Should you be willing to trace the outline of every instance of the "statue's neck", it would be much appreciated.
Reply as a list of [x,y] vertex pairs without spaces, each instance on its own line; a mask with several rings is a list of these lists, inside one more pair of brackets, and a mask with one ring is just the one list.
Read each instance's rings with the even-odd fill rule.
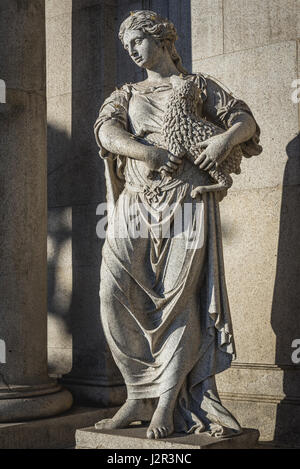
[[161,56],[158,62],[153,65],[151,69],[147,69],[147,73],[148,77],[147,81],[152,82],[156,82],[169,81],[171,76],[180,75],[180,73],[176,67],[170,56],[168,52]]

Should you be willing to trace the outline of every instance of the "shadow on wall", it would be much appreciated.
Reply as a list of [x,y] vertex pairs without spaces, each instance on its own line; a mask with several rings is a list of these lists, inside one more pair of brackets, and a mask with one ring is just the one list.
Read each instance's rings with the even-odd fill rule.
[[299,286],[300,278],[300,185],[296,184],[295,177],[300,174],[300,133],[286,147],[288,158],[284,175],[280,222],[280,226],[276,275],[272,309],[272,318],[271,323],[277,338],[276,345],[276,363],[284,372],[283,391],[286,397],[278,406],[277,413],[275,435],[274,439],[289,444],[300,444],[300,395],[299,391],[300,377],[300,365],[293,364],[291,356],[293,351],[291,345],[294,339],[300,339],[300,290]]
[[[101,253],[103,241],[96,236],[96,227],[100,217],[95,214],[98,204],[96,192],[90,202],[81,202],[80,197],[84,196],[84,181],[94,182],[98,178],[99,188],[103,194],[99,197],[99,203],[105,200],[105,188],[103,178],[96,175],[103,175],[103,164],[97,154],[97,149],[93,147],[93,156],[88,149],[79,155],[75,155],[74,146],[71,139],[54,127],[48,127],[49,143],[49,166],[56,158],[56,167],[49,170],[48,179],[49,185],[48,242],[48,299],[50,346],[50,373],[61,374],[69,373],[64,378],[67,384],[75,383],[79,386],[114,386],[120,384],[122,380],[109,351],[105,341],[100,319],[99,292]],[[84,163],[85,159],[94,169],[94,175],[90,174],[91,169]],[[63,204],[58,206],[53,203],[55,197]],[[99,404],[99,402],[81,402],[88,404]],[[59,162],[59,154],[65,162]],[[91,129],[91,140],[94,133]],[[54,141],[58,146],[53,146]]]
[[105,185],[103,164],[99,157],[93,131],[93,126],[104,98],[113,90],[115,82],[115,50],[114,27],[115,19],[114,0],[87,2],[80,0],[72,0],[72,58],[71,137],[54,126],[48,127],[48,159],[49,251],[49,307],[50,355],[53,359],[50,372],[62,374],[62,383],[71,390],[77,404],[105,406],[121,403],[112,400],[113,388],[124,388],[122,378],[114,362],[105,340],[100,319],[99,292],[101,253],[103,241],[96,236],[96,227],[100,217],[95,214],[98,204],[105,201]]

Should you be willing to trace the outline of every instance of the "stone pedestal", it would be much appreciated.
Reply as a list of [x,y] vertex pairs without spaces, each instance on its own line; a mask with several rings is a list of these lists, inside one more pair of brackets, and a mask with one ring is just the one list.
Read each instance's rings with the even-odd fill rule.
[[47,266],[46,247],[47,210],[46,195],[46,110],[45,87],[45,34],[44,1],[16,2],[5,0],[1,2],[0,29],[0,52],[3,77],[7,88],[6,104],[1,104],[0,113],[0,187],[1,194],[0,217],[1,222],[0,239],[0,334],[1,345],[0,366],[0,422],[9,422],[47,417],[67,410],[72,404],[71,394],[49,378],[47,372],[47,361],[46,270]]
[[126,429],[121,429],[110,431],[102,431],[96,430],[92,427],[76,431],[76,449],[103,449],[150,450],[174,450],[181,449],[183,450],[192,449],[196,450],[201,449],[247,449],[254,448],[258,442],[259,434],[258,430],[250,429],[245,429],[241,435],[230,438],[218,438],[212,437],[207,433],[187,435],[183,434],[175,434],[166,439],[158,440],[151,440],[146,438],[147,427],[137,426],[132,426]]

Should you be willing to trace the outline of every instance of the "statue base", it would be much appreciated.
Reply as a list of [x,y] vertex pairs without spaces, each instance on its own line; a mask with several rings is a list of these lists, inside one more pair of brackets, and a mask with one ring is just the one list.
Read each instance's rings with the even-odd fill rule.
[[234,437],[222,438],[211,437],[207,432],[189,435],[181,433],[174,434],[165,439],[157,440],[151,440],[146,438],[147,426],[133,425],[128,428],[108,431],[98,430],[92,427],[78,430],[76,432],[76,449],[112,449],[141,450],[145,449],[149,450],[153,450],[202,449],[250,449],[256,447],[259,437],[259,431],[254,429],[243,429],[243,433]]

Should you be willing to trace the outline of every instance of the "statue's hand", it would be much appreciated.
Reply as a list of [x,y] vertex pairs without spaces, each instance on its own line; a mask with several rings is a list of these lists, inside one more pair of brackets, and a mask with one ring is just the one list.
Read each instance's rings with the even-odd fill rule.
[[224,133],[216,135],[204,141],[199,144],[199,148],[204,150],[197,158],[194,163],[201,169],[206,171],[212,168],[215,164],[219,164],[227,158],[233,147],[230,137]]
[[179,165],[182,164],[182,159],[172,154],[166,150],[160,147],[152,146],[148,146],[145,158],[145,162],[150,169],[156,171],[165,172],[171,174],[176,171]]

